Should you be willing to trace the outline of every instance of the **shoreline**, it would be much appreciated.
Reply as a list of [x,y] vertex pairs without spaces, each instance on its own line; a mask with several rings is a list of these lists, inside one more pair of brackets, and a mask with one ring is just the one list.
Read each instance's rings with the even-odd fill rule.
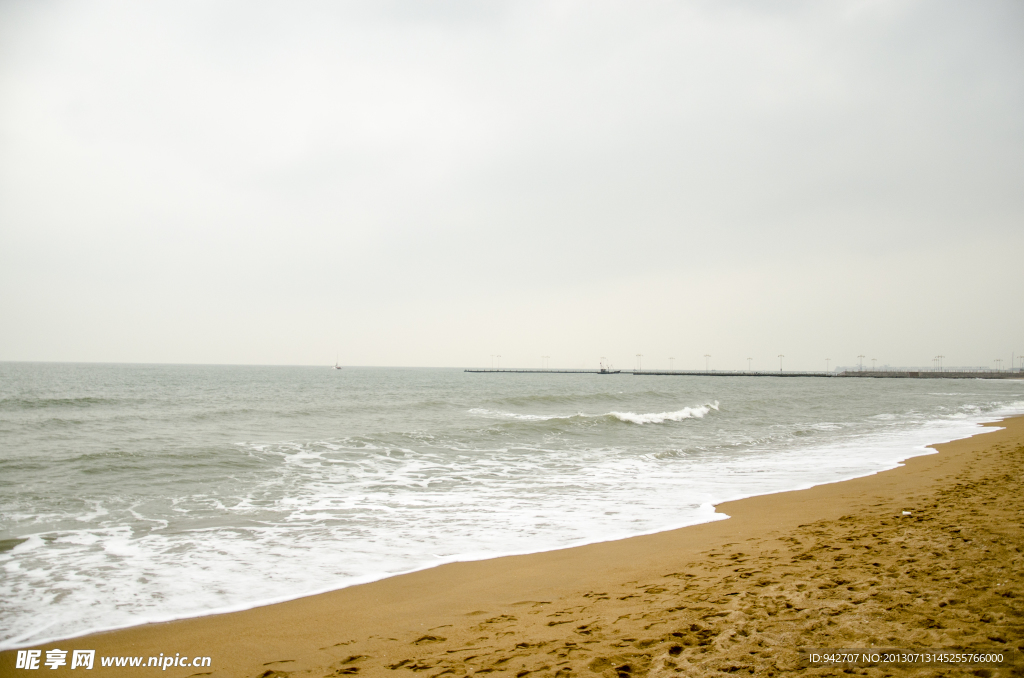
[[[707,552],[765,538],[766,534],[789,534],[813,521],[838,520],[851,510],[865,510],[865,497],[896,504],[909,493],[935,489],[979,460],[974,458],[1001,442],[1024,443],[1024,416],[982,424],[986,429],[966,438],[934,445],[936,452],[909,457],[890,470],[805,488],[723,502],[714,508],[730,517],[645,535],[542,552],[444,564],[279,603],[230,612],[124,628],[60,641],[59,647],[96,649],[98,655],[148,655],[181,653],[212,656],[212,675],[239,676],[330,675],[329,666],[342,674],[393,675],[392,670],[420,667],[419,659],[404,667],[400,656],[410,643],[416,650],[439,650],[457,639],[469,648],[484,649],[472,635],[485,632],[475,617],[497,626],[511,624],[505,634],[515,638],[530,635],[519,617],[546,612],[563,600],[612,599],[604,590],[646,580],[659,580],[680,564],[707,563]],[[15,651],[0,652],[0,669],[13,669]],[[190,669],[170,667],[166,675],[186,676],[198,673]],[[546,628],[559,630],[564,622],[555,619]],[[49,643],[35,648],[50,649],[59,643]],[[444,627],[446,636],[429,633]],[[586,638],[585,630],[572,637]],[[441,656],[458,651],[445,649]]]
[[[909,459],[936,453],[935,446],[966,439],[987,432],[985,428],[995,424],[991,421],[966,422],[971,428],[971,432],[932,428],[898,432],[904,435],[910,432],[916,439],[907,446],[897,445],[898,454],[874,470],[859,470],[848,475],[822,481],[812,481],[780,489],[770,489],[747,494],[739,493],[714,503],[700,504],[700,511],[708,513],[705,519],[658,526],[652,529],[600,538],[587,539],[537,550],[514,551],[472,554],[458,554],[406,570],[362,575],[345,582],[296,594],[289,594],[197,612],[138,621],[134,623],[87,629],[72,635],[50,637],[35,641],[14,641],[10,647],[0,647],[0,654],[13,650],[38,647],[141,627],[237,613],[318,596],[357,586],[361,586],[396,577],[402,577],[435,568],[458,563],[470,563],[512,557],[535,555],[655,535],[728,519],[732,517],[717,508],[723,505],[752,498],[805,490],[820,486],[846,482],[899,468]],[[1024,417],[1023,413],[1005,416],[997,421],[1018,416]],[[894,437],[891,432],[883,438],[888,441]]]

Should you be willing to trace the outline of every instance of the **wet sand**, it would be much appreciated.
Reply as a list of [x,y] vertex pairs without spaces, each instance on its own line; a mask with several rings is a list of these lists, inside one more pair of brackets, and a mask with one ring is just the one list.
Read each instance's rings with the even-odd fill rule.
[[[403,678],[493,673],[511,678],[761,675],[837,675],[843,669],[805,667],[803,648],[985,648],[1024,650],[1024,417],[991,425],[1006,428],[938,446],[939,454],[913,458],[900,468],[860,479],[718,505],[731,519],[652,535],[546,553],[455,564],[253,610],[138,627],[48,644],[38,649],[86,649],[103,656],[209,655],[211,668],[101,668],[99,659],[90,675],[241,676],[363,676]],[[969,668],[849,668],[860,675],[1024,675],[1022,668]],[[0,676],[40,674],[14,669],[15,652],[0,654]],[[66,666],[54,671],[42,666],[45,675],[79,675]]]

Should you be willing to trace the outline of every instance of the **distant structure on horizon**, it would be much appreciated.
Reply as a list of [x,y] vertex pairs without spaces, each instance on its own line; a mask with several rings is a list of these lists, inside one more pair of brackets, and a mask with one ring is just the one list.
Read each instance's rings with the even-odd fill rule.
[[942,370],[931,370],[895,369],[881,370],[845,369],[828,372],[802,371],[782,371],[682,370],[658,370],[644,371],[637,368],[631,372],[624,372],[601,369],[470,368],[463,370],[470,373],[563,374],[631,374],[637,376],[688,376],[741,377],[830,378],[892,378],[915,379],[1024,379],[1024,369],[993,370],[985,368],[953,368]]

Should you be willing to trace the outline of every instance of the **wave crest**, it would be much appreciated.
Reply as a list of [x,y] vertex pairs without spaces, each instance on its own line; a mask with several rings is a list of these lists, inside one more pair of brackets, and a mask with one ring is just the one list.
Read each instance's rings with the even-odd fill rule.
[[651,413],[639,414],[631,412],[611,412],[610,415],[624,422],[638,424],[663,423],[667,421],[678,421],[691,418],[702,418],[712,410],[718,410],[718,401],[693,408],[687,407],[673,412]]
[[568,419],[574,416],[586,416],[581,414],[560,416],[555,415],[549,416],[540,415],[522,414],[490,410],[482,408],[469,409],[469,413],[489,418],[510,419],[526,421],[545,421],[555,419]]
[[619,412],[615,411],[596,415],[592,414],[578,413],[574,415],[552,415],[548,416],[495,411],[481,408],[470,409],[469,413],[490,418],[509,419],[524,421],[536,421],[567,420],[575,418],[589,418],[610,417],[623,422],[637,424],[663,423],[667,421],[679,421],[692,418],[702,418],[711,411],[719,409],[719,402],[715,402],[695,407],[685,407],[679,410],[671,412],[649,413]]
[[95,405],[104,405],[119,404],[118,400],[114,399],[95,397],[45,398],[18,397],[0,398],[0,409],[6,410],[54,408],[59,407],[89,407]]

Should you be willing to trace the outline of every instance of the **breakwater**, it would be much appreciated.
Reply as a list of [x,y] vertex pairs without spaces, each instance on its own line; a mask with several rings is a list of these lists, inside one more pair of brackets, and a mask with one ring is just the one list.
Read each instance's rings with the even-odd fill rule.
[[588,374],[630,374],[637,376],[767,377],[818,378],[867,378],[930,379],[1024,379],[1024,372],[1017,370],[953,370],[943,371],[879,370],[809,371],[747,371],[715,370],[653,370],[611,371],[595,369],[499,368],[468,368],[464,372],[481,373]]

